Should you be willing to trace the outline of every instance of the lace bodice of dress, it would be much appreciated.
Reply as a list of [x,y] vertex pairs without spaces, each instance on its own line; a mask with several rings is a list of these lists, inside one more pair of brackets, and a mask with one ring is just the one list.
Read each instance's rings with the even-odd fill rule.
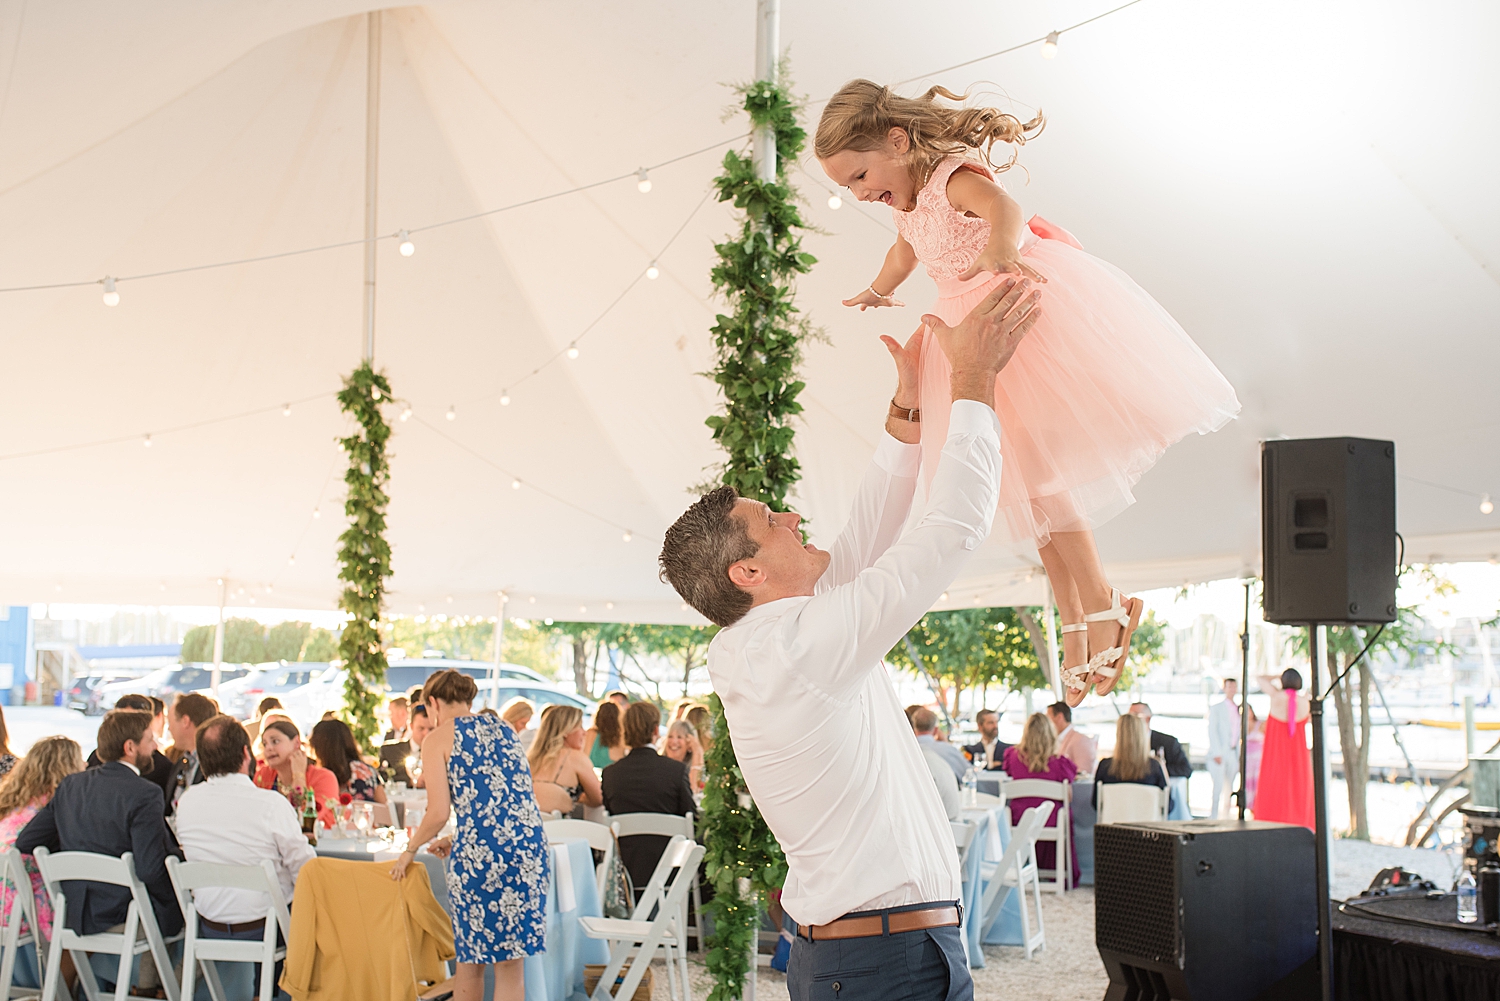
[[954,156],[941,161],[917,196],[915,207],[910,211],[894,210],[893,217],[897,231],[911,246],[933,281],[951,280],[968,269],[989,241],[991,227],[985,220],[967,216],[953,208],[946,194],[947,184],[953,172],[961,167],[975,169],[993,180],[993,173],[976,161]]

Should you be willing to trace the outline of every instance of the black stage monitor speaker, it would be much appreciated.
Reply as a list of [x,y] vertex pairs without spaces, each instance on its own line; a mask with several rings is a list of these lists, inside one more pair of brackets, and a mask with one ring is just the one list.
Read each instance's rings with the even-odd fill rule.
[[1198,821],[1100,825],[1095,832],[1096,944],[1111,981],[1104,1001],[1314,1001],[1320,995],[1316,969],[1317,922],[1313,832],[1303,827],[1252,821]]
[[1271,623],[1288,624],[1382,623],[1395,621],[1397,572],[1394,443],[1360,438],[1268,440],[1262,444],[1264,618]]

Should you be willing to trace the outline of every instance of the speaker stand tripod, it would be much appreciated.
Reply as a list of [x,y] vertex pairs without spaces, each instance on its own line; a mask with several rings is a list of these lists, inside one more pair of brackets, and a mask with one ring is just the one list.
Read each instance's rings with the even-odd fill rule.
[[1333,962],[1329,862],[1330,836],[1327,815],[1326,759],[1323,719],[1325,697],[1319,691],[1320,662],[1319,639],[1319,624],[1311,622],[1308,626],[1310,663],[1309,721],[1312,728],[1312,759],[1315,812],[1315,872],[1318,938],[1319,978],[1322,1001],[1333,1001]]

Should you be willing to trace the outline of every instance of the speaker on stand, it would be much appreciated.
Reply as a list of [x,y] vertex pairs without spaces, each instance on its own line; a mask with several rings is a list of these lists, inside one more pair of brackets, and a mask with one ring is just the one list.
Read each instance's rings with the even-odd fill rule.
[[1319,625],[1385,624],[1395,620],[1397,574],[1394,443],[1360,438],[1270,440],[1262,443],[1263,608],[1265,621],[1309,628],[1311,726],[1315,809],[1315,870],[1320,988],[1323,1001],[1332,1001],[1332,941],[1328,862],[1329,845],[1323,705],[1327,693],[1320,693]]

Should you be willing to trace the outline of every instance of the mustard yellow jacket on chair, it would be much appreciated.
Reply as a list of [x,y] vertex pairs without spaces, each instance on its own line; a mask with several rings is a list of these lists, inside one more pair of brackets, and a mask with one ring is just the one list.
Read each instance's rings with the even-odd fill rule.
[[308,862],[299,873],[291,912],[290,939],[280,986],[296,1001],[411,1001],[429,984],[445,980],[442,963],[455,957],[451,922],[432,894],[426,866],[411,864],[403,881],[393,881],[388,874],[392,863],[317,858]]

